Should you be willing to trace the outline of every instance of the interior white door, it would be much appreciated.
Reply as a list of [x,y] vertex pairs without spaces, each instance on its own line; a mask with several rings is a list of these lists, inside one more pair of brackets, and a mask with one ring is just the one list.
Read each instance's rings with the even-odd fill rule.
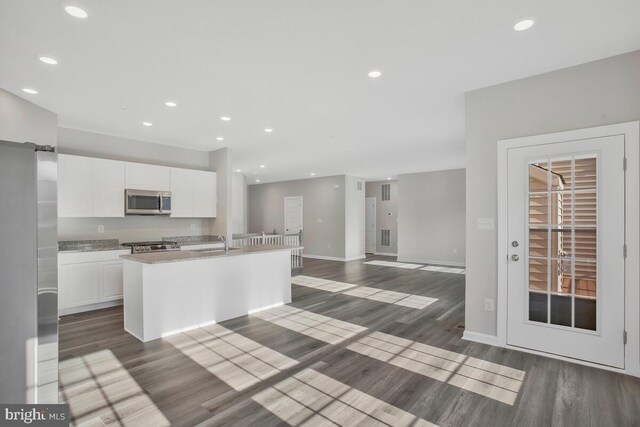
[[507,344],[624,369],[625,263],[623,250],[625,242],[625,175],[623,167],[625,144],[623,135],[588,139],[508,149],[508,232],[507,315]]
[[370,198],[366,198],[365,205],[365,253],[375,253],[376,249],[376,200],[375,196]]
[[303,227],[303,196],[296,196],[294,197],[285,197],[284,201],[285,219],[285,234],[294,234],[300,232]]

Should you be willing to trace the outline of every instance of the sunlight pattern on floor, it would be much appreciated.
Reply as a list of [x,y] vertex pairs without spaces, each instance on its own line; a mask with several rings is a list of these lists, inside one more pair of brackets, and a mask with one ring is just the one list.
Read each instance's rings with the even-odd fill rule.
[[364,263],[365,264],[371,265],[386,266],[407,269],[417,269],[424,266],[422,264],[404,263],[400,262],[386,261],[378,260],[369,261]]
[[340,282],[319,278],[308,276],[300,275],[291,277],[292,284],[318,289],[329,292],[341,292],[356,287],[356,285]]
[[237,391],[241,391],[299,363],[280,353],[219,325],[212,325],[164,338],[184,354]]
[[333,379],[312,369],[306,369],[253,396],[252,399],[290,425],[321,426],[331,425],[346,426],[390,426],[405,427],[413,426],[418,427],[434,425],[403,410]]
[[438,266],[427,266],[425,267],[420,269],[420,270],[437,272],[446,273],[462,274],[466,274],[466,270],[463,268],[457,268]]
[[525,375],[523,371],[420,343],[379,332],[373,332],[348,346],[348,349],[379,360],[420,374],[496,400],[506,404],[513,405],[517,397]]
[[298,285],[330,292],[341,292],[346,295],[393,304],[404,306],[417,309],[422,309],[437,301],[437,299],[428,297],[404,293],[369,287],[357,287],[356,285],[340,282],[336,282],[320,278],[300,275],[292,277],[292,283]]
[[332,344],[337,344],[368,329],[361,326],[324,316],[308,311],[285,305],[279,307],[254,314],[254,316],[264,320],[322,341]]
[[149,426],[157,427],[171,425],[166,418],[110,350],[104,350],[62,361],[59,366],[60,394],[60,402],[69,404],[73,424],[85,426],[122,425]]

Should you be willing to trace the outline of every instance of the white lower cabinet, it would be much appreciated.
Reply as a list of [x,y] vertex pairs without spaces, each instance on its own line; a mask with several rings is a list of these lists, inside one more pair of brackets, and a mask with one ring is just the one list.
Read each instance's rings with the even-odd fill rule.
[[58,259],[59,274],[58,278],[59,284],[58,288],[59,312],[63,315],[101,308],[118,304],[123,297],[123,262],[118,256],[131,252],[124,250],[78,253],[60,253]]
[[63,265],[60,269],[59,292],[60,308],[62,309],[98,303],[100,299],[99,274],[99,264],[95,263],[87,263],[83,264],[75,264]]
[[104,262],[100,264],[101,299],[101,301],[109,301],[123,298],[123,261],[118,261]]

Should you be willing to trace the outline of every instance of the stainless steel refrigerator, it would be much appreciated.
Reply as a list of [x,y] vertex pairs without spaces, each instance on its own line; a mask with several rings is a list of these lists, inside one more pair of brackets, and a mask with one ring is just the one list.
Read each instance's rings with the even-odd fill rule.
[[57,283],[57,155],[51,147],[27,143],[0,141],[0,402],[4,404],[17,403],[58,403],[58,340]]

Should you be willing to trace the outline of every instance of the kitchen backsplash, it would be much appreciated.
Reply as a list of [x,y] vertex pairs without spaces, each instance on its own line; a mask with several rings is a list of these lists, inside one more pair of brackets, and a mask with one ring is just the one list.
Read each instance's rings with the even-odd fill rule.
[[[173,218],[157,216],[129,216],[122,218],[59,218],[58,225],[58,240],[108,239],[118,239],[122,242],[159,239],[165,236],[198,235],[209,234],[214,219],[193,219]],[[105,229],[102,233],[98,231],[101,225]]]

